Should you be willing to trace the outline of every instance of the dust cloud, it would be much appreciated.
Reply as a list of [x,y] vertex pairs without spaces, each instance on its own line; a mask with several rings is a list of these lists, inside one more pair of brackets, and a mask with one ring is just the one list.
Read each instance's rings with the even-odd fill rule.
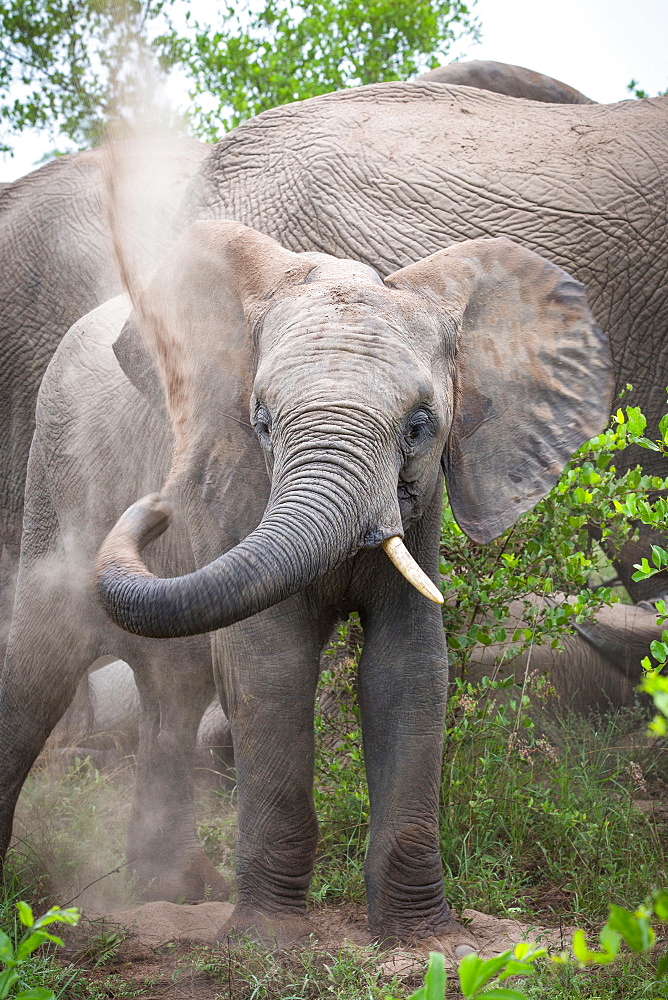
[[[187,387],[188,355],[156,300],[147,291],[152,273],[176,236],[172,223],[181,200],[208,148],[184,135],[167,103],[157,72],[142,58],[127,68],[122,111],[114,118],[102,150],[91,151],[91,156],[104,155],[104,199],[109,228],[108,254],[102,259],[86,262],[89,269],[107,269],[113,256],[122,286],[130,297],[143,338],[162,373],[170,356],[184,375],[179,385],[170,380],[166,399],[176,438],[174,467],[178,465],[191,420]],[[101,770],[94,747],[73,745],[67,720],[59,733],[68,735],[64,746],[57,730],[40,755],[24,787],[15,816],[12,865],[34,886],[41,885],[41,895],[62,905],[71,900],[98,910],[125,904],[132,899],[132,885],[126,886],[132,866],[132,845],[126,858],[126,832],[130,815],[135,756],[120,744],[113,767]],[[71,531],[61,523],[58,545],[29,570],[33,581],[38,574],[44,595],[67,592],[72,605],[64,614],[75,614],[82,594],[92,586],[91,553],[104,539],[93,538],[89,510],[95,492],[91,485],[90,497],[80,497],[81,519]],[[83,616],[77,621],[77,635],[69,642],[66,654],[58,648],[55,663],[43,661],[37,668],[40,684],[58,684],[59,656],[69,678],[84,673],[69,715],[70,723],[78,717],[84,729],[90,713],[89,665],[90,635],[97,626]],[[64,280],[64,289],[71,288],[78,275],[70,273]]]
[[175,201],[166,212],[175,191],[183,192],[182,174],[204,157],[206,147],[179,134],[174,127],[174,117],[155,70],[142,61],[136,69],[144,84],[132,89],[150,97],[147,104],[119,117],[109,130],[106,147],[105,180],[108,220],[113,252],[123,288],[129,296],[145,346],[154,360],[164,388],[174,441],[173,461],[166,487],[173,481],[186,459],[193,428],[193,405],[190,387],[193,374],[193,362],[182,335],[169,315],[165,304],[150,286],[150,278],[155,265],[177,235],[173,220],[179,203]]

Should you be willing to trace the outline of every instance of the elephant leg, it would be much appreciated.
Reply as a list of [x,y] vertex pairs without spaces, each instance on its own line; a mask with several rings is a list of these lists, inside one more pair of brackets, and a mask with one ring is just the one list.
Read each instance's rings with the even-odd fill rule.
[[4,663],[12,614],[18,569],[18,553],[16,549],[6,543],[0,543],[0,666]]
[[197,731],[201,718],[215,691],[211,663],[209,636],[203,636],[198,640],[142,641],[135,652],[128,651],[128,660],[133,668],[140,698],[139,744],[135,793],[127,842],[128,865],[138,895],[147,900],[193,901],[229,898],[231,887],[205,855],[197,836],[195,819],[193,770]]
[[93,625],[96,615],[95,608],[88,609],[86,599],[78,588],[70,589],[62,583],[67,575],[65,568],[61,574],[56,560],[47,566],[39,562],[20,574],[4,666],[0,683],[0,850],[4,856],[10,841],[15,805],[26,776],[52,730],[70,705],[82,676],[98,654],[98,635]]
[[318,677],[320,644],[316,618],[302,593],[253,617],[216,633],[213,659],[219,672],[219,689],[225,693],[223,707],[232,727],[238,792],[238,825],[237,868],[238,902],[230,921],[221,929],[220,936],[248,934],[268,944],[283,947],[309,936],[313,931],[306,914],[306,898],[315,859],[318,829],[313,799],[315,691]]
[[[359,670],[359,694],[371,816],[369,844],[365,872],[370,930],[383,942],[392,943],[428,939],[431,945],[459,957],[474,944],[469,934],[453,922],[445,897],[439,843],[439,799],[448,674],[446,648],[440,607],[430,602],[402,579],[381,552],[370,555],[366,573],[372,597],[367,599],[362,617],[365,639]],[[414,531],[407,534],[407,544],[421,565],[431,568],[437,560],[424,557],[423,548],[435,556]]]

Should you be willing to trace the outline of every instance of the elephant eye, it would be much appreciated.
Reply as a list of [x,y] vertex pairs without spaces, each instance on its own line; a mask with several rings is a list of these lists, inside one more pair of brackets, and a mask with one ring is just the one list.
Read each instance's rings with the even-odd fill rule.
[[425,408],[419,408],[411,413],[406,423],[404,430],[404,439],[412,450],[433,432],[433,417]]

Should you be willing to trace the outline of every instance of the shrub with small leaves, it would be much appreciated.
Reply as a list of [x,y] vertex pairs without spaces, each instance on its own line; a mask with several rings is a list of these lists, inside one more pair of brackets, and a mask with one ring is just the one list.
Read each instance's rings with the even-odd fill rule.
[[[537,947],[527,942],[520,942],[515,947],[489,959],[485,960],[472,953],[465,956],[460,962],[458,968],[459,986],[465,1000],[527,1000],[524,993],[500,984],[512,977],[533,975],[536,961],[547,954],[546,949]],[[444,955],[431,951],[423,986],[411,994],[408,1000],[444,1000],[447,983]],[[394,1000],[389,996],[385,1000]]]
[[17,1000],[55,1000],[55,995],[51,990],[41,987],[35,987],[21,990],[17,993],[12,992],[20,980],[21,968],[36,949],[47,943],[63,946],[64,942],[58,937],[44,929],[57,922],[75,926],[79,920],[79,911],[75,908],[61,909],[57,906],[53,907],[40,917],[35,919],[31,908],[25,901],[18,901],[17,908],[20,922],[27,929],[14,948],[9,936],[0,930],[0,960],[4,967],[0,975],[0,1000],[10,996]]
[[[484,547],[470,541],[456,523],[447,503],[443,515],[440,568],[445,596],[444,621],[454,674],[464,677],[468,660],[476,646],[503,645],[503,660],[507,662],[531,645],[547,643],[557,647],[561,636],[571,630],[573,621],[582,622],[615,598],[608,583],[616,576],[610,559],[635,532],[634,520],[658,526],[660,514],[668,518],[668,502],[659,496],[668,486],[668,480],[644,473],[639,466],[620,474],[614,456],[632,445],[655,451],[663,446],[644,437],[647,421],[637,406],[617,409],[607,430],[581,447],[550,494],[499,538]],[[508,631],[510,603],[524,601],[524,626]],[[655,554],[656,572],[668,565],[668,554]],[[668,433],[668,416],[662,420],[662,433]],[[596,584],[601,575],[609,579]]]

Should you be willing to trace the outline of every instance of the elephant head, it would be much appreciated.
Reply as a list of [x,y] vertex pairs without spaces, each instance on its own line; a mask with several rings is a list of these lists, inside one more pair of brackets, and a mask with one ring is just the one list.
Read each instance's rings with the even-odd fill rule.
[[[451,246],[382,280],[372,267],[318,253],[292,253],[262,234],[233,222],[195,223],[160,268],[146,294],[154,305],[139,311],[154,330],[155,352],[182,457],[177,463],[186,477],[196,454],[209,447],[238,470],[237,504],[244,504],[243,450],[264,452],[269,488],[263,519],[240,543],[194,573],[164,580],[149,573],[139,553],[169,525],[169,505],[154,494],[137,502],[118,520],[99,552],[96,574],[100,597],[108,613],[123,629],[161,638],[211,631],[257,613],[300,590],[364,548],[383,545],[407,576],[427,592],[431,584],[400,542],[408,526],[419,520],[440,485],[441,466],[456,519],[470,537],[481,544],[497,536],[548,492],[575,449],[605,426],[612,386],[608,343],[591,318],[582,286],[557,267],[505,238],[471,240]],[[120,338],[117,353],[130,377],[140,384],[149,364],[132,323]],[[222,411],[226,417],[223,444],[216,440]]]

